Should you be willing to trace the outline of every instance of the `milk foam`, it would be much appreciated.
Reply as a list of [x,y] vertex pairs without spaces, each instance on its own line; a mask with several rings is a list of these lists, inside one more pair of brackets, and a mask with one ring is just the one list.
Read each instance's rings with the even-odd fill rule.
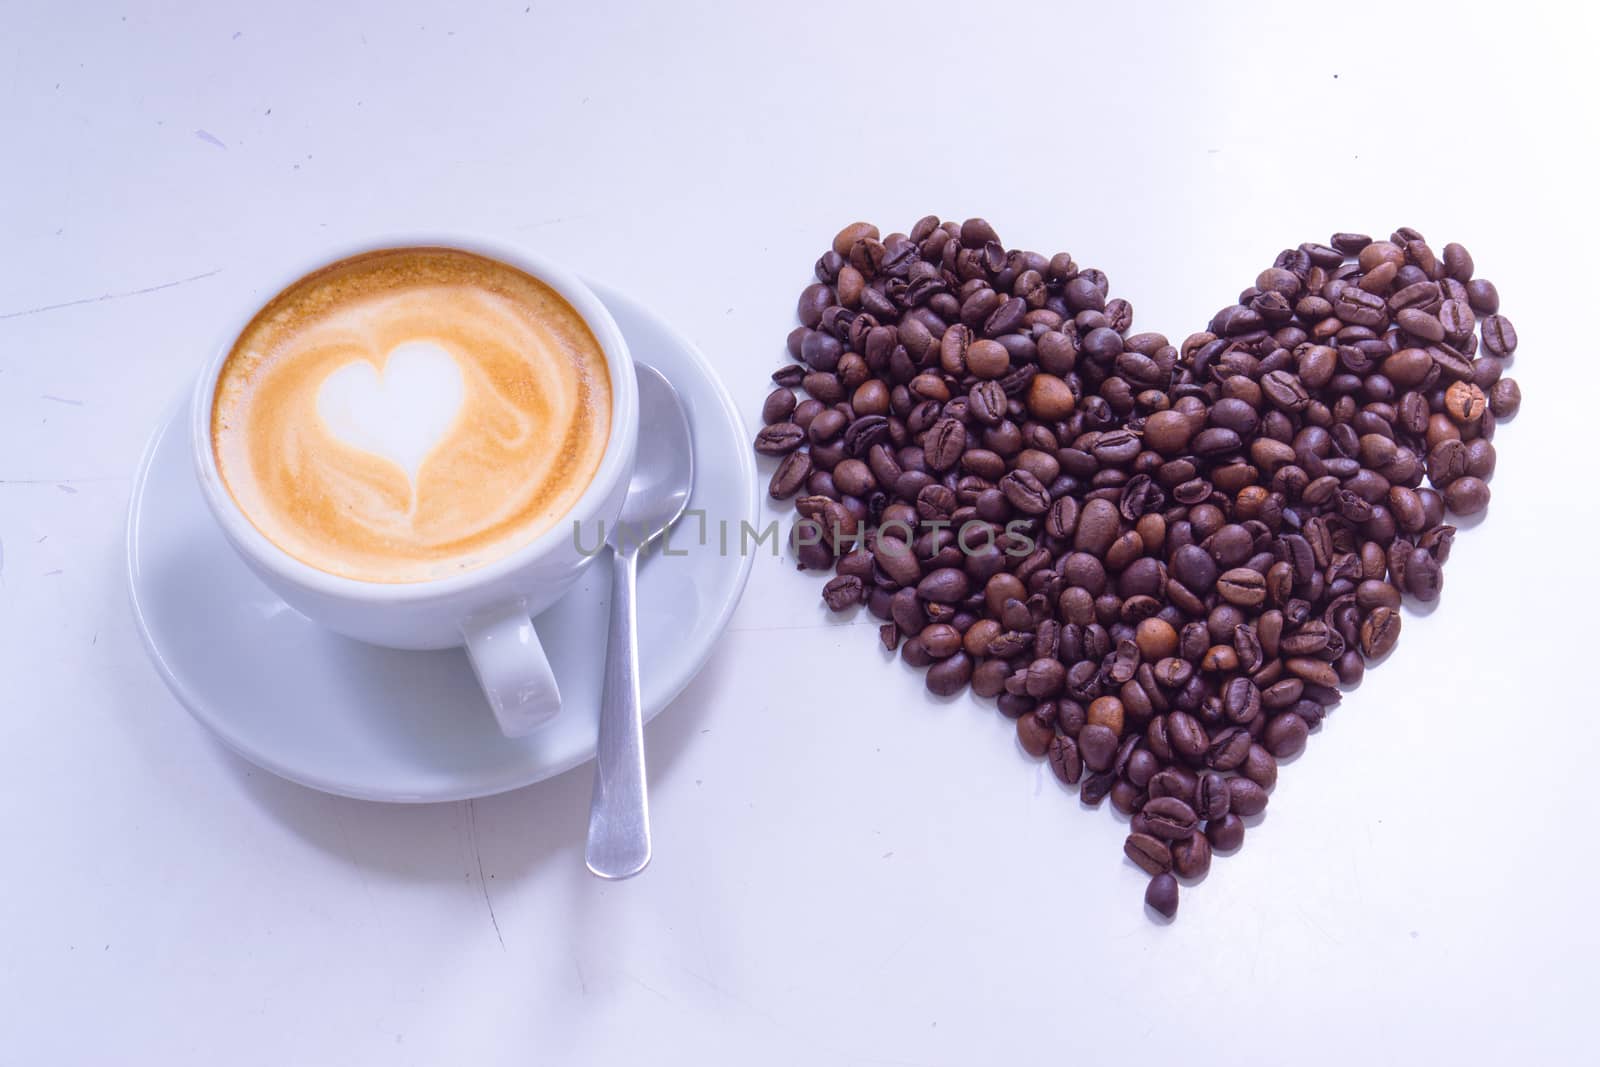
[[581,496],[598,468],[610,434],[611,385],[603,351],[580,315],[547,285],[505,264],[448,248],[410,248],[360,255],[303,278],[272,300],[241,333],[219,375],[213,403],[212,442],[219,472],[232,497],[260,532],[290,555],[332,574],[373,582],[418,582],[455,574],[501,557],[553,527]]
[[465,389],[462,371],[446,350],[429,341],[410,341],[391,349],[381,371],[370,362],[350,362],[327,376],[317,393],[317,412],[334,438],[389,460],[403,468],[414,488],[421,464],[460,415]]

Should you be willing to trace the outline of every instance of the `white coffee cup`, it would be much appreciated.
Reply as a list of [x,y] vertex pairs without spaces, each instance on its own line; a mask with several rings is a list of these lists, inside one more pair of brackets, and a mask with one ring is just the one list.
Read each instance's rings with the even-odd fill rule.
[[[376,645],[421,651],[464,646],[501,730],[509,737],[524,736],[553,717],[560,708],[559,688],[530,619],[564,596],[594,557],[599,525],[609,530],[618,517],[633,469],[637,446],[638,392],[632,359],[620,329],[598,297],[575,276],[523,250],[473,238],[427,235],[398,237],[333,251],[264,284],[230,321],[227,335],[198,378],[191,406],[191,446],[198,479],[208,505],[231,545],[267,586],[293,608],[331,630]],[[262,534],[239,507],[219,474],[212,438],[212,410],[218,377],[239,333],[261,307],[289,285],[320,267],[381,248],[447,247],[483,255],[528,273],[556,291],[583,318],[603,351],[611,381],[611,423],[605,450],[593,479],[564,518],[529,543],[478,568],[434,580],[403,583],[368,582],[324,572],[290,555]]]

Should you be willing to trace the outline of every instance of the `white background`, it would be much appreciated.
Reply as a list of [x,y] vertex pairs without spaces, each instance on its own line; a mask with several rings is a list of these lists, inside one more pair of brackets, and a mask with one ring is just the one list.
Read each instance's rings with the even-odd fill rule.
[[[1594,587],[1596,22],[1584,5],[1188,5],[793,4],[409,3],[73,4],[0,2],[0,1064],[1104,1063],[1123,1053],[1147,1062],[1572,1062],[1586,1046],[1594,983],[1595,809]],[[126,602],[122,529],[138,449],[266,262],[393,230],[460,229],[526,243],[663,311],[710,354],[753,425],[811,264],[841,225],[861,217],[900,230],[926,212],[987,215],[1008,245],[1072,253],[1135,304],[1136,327],[1186,336],[1286,247],[1350,228],[1384,235],[1401,224],[1468,245],[1519,329],[1523,414],[1502,428],[1491,512],[1457,540],[1443,599],[1284,771],[1265,822],[1184,899],[1175,924],[1151,923],[1110,809],[1087,811],[1017,747],[1009,722],[971,697],[941,703],[877,646],[874,620],[827,616],[815,577],[763,556],[721,648],[697,682],[648,730],[657,859],[638,881],[602,885],[580,863],[589,770],[476,803],[401,809],[337,799],[287,784],[228,755],[188,719],[145,661]]]

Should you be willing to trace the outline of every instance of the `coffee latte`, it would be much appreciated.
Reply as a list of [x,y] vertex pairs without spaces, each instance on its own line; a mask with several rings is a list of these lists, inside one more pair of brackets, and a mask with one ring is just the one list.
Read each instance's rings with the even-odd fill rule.
[[421,247],[377,251],[341,261],[299,280],[270,301],[243,330],[220,371],[213,402],[211,442],[222,481],[255,528],[284,551],[321,571],[369,582],[406,583],[441,578],[490,563],[550,529],[577,501],[599,468],[610,432],[612,392],[604,351],[578,312],[546,284],[506,264],[460,250]]

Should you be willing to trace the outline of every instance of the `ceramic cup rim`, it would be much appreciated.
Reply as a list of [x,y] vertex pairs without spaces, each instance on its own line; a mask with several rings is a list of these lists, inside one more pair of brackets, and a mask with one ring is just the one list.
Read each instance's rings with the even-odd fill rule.
[[[412,604],[444,598],[490,586],[549,555],[574,536],[568,518],[582,520],[594,514],[630,469],[638,415],[637,383],[627,342],[612,315],[595,293],[574,274],[542,256],[503,241],[462,234],[421,233],[397,235],[345,244],[292,268],[250,292],[243,314],[230,316],[225,337],[206,362],[196,382],[190,405],[191,453],[207,505],[231,541],[256,564],[287,583],[329,597],[369,603]],[[220,477],[212,441],[211,424],[217,378],[240,333],[261,308],[291,285],[315,271],[365,253],[404,248],[447,248],[481,255],[527,273],[552,288],[576,310],[602,347],[612,385],[611,422],[601,463],[580,497],[551,528],[502,556],[464,572],[416,582],[375,582],[334,574],[299,560],[264,535],[245,513]]]

